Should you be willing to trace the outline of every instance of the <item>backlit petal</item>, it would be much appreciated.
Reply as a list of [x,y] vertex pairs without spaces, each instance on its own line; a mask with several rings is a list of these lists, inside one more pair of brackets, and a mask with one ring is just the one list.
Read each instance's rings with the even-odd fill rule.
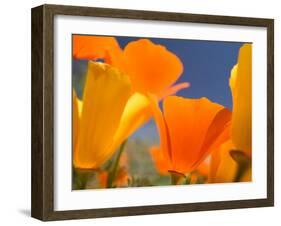
[[131,79],[133,87],[136,91],[141,92],[150,92],[156,94],[161,92],[169,87],[178,79],[181,74],[183,70],[183,66],[179,58],[174,54],[161,45],[157,45],[153,43],[147,39],[141,39],[136,41],[131,42],[125,47],[124,52],[126,63],[126,68],[127,72]]
[[170,173],[168,172],[171,168],[171,167],[168,160],[163,156],[163,151],[158,147],[154,146],[150,148],[150,153],[155,164],[156,168],[159,172],[160,173],[164,175]]
[[252,112],[252,99],[251,95],[252,91],[252,44],[246,44],[241,47],[239,52],[238,63],[233,69],[231,73],[230,81],[230,85],[232,92],[233,101],[232,128],[232,137],[235,148],[239,150],[243,151],[249,155],[251,155],[251,146]]
[[123,54],[121,49],[117,41],[114,37],[101,36],[83,35],[73,35],[73,57],[76,59],[82,59],[93,60],[102,59],[107,63],[117,67],[123,68]]
[[165,98],[171,95],[174,95],[181,90],[189,87],[190,85],[189,83],[185,82],[181,83],[179,83],[172,86],[167,89],[162,91],[158,96],[160,100]]
[[[201,158],[205,158],[211,151],[216,150],[218,149],[220,145],[229,139],[230,139],[231,113],[227,108],[224,108],[217,113],[209,127],[204,140],[204,143],[201,148],[201,151],[199,155],[203,157]],[[198,159],[198,162],[195,163],[193,167],[197,167],[196,166],[201,159]]]
[[[165,120],[166,120],[171,142],[172,161],[174,170],[178,172],[190,172],[194,167],[196,163],[199,164],[203,159],[208,149],[202,150],[206,135],[210,126],[212,123],[217,113],[223,109],[223,106],[212,102],[205,98],[197,99],[189,99],[173,96],[165,98],[163,107]],[[219,127],[218,132],[221,131]]]
[[210,161],[208,157],[198,165],[195,170],[198,171],[198,172],[200,175],[205,177],[208,178],[208,176],[210,169]]
[[149,101],[147,97],[139,93],[134,93],[128,100],[128,102],[126,103],[124,111],[123,111],[119,126],[114,136],[114,138],[111,149],[117,149],[120,144],[126,139],[135,131],[145,123],[148,121],[152,114]]
[[87,76],[83,97],[83,107],[80,126],[78,144],[74,154],[74,163],[77,168],[97,168],[109,158],[111,157],[115,150],[109,148],[113,142],[113,138],[120,122],[123,111],[128,100],[131,95],[131,84],[127,75],[112,67],[106,64],[93,62],[89,61]]
[[218,137],[214,143],[210,148],[211,157],[210,161],[210,165],[209,178],[209,182],[214,182],[215,180],[216,174],[220,163],[221,157],[220,158],[221,152],[220,154],[221,145],[225,142],[229,140],[231,136],[231,121],[225,125],[225,129],[223,131]]
[[228,140],[228,141],[221,145],[219,150],[216,154],[216,158],[218,158],[218,163],[216,171],[212,177],[210,182],[216,183],[220,183],[233,182],[235,178],[237,171],[238,164],[233,160],[233,159],[230,154],[230,151],[233,150],[233,144],[231,140]]
[[171,158],[172,156],[170,144],[170,138],[169,133],[165,119],[158,105],[158,100],[156,96],[151,94],[148,94],[148,96],[150,103],[152,113],[157,126],[159,137],[160,135],[160,148],[163,153],[162,153],[164,158],[170,163],[167,164],[171,165]]
[[77,144],[79,131],[79,124],[80,118],[79,109],[78,98],[75,91],[73,91],[73,98],[72,96],[73,106],[72,120],[73,126],[73,149],[74,151]]

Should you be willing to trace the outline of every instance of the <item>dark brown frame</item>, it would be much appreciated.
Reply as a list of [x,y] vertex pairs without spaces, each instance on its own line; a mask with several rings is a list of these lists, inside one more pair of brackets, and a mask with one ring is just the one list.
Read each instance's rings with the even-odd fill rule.
[[[31,213],[32,217],[45,221],[54,220],[76,219],[120,216],[150,214],[211,210],[243,208],[273,206],[274,204],[274,20],[270,19],[218,16],[175,13],[144,11],[82,7],[53,5],[43,5],[32,9],[32,188]],[[202,203],[189,203],[164,205],[98,209],[84,210],[54,211],[54,199],[53,182],[54,172],[53,168],[54,164],[53,159],[53,127],[54,123],[53,113],[54,109],[53,100],[54,96],[53,65],[53,53],[54,15],[64,15],[87,16],[134,19],[164,21],[191,22],[199,23],[233,25],[263,27],[267,28],[267,198],[262,199],[231,201],[208,202]]]

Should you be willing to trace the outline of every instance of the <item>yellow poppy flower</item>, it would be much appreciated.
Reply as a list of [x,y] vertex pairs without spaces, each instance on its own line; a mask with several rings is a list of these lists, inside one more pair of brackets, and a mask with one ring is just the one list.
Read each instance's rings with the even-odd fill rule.
[[236,66],[232,70],[230,80],[230,85],[232,93],[233,103],[232,129],[232,140],[234,145],[236,149],[242,151],[250,156],[251,154],[251,149],[252,141],[251,143],[252,127],[252,71],[252,44],[244,44],[240,49],[239,53],[238,62]]
[[[223,145],[219,149],[213,153],[212,157],[210,177],[210,181],[215,182],[232,182],[236,180],[238,170],[240,166],[233,158],[233,151],[237,151],[245,154],[244,158],[248,158],[250,162],[252,145],[251,139],[252,133],[252,90],[251,86],[252,82],[252,44],[244,44],[239,51],[238,62],[232,69],[229,83],[232,91],[233,107],[231,126],[231,138]],[[245,174],[241,176],[241,181],[251,181],[251,166],[247,166]]]
[[[81,116],[79,120],[78,131],[79,135],[77,141],[74,151],[74,165],[78,168],[97,168],[112,155],[114,151],[110,148],[112,144],[114,136],[117,130],[126,104],[132,93],[131,84],[128,76],[115,68],[105,64],[93,62],[89,62],[87,75],[87,79],[85,85],[83,97],[83,104]],[[77,115],[74,110],[73,118]],[[75,126],[74,128],[74,136],[75,134]]]

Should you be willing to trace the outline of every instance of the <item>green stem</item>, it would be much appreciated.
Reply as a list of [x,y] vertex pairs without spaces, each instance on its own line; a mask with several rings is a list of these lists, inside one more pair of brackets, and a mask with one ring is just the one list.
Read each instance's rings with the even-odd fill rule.
[[235,160],[238,166],[237,167],[236,176],[235,174],[234,182],[239,182],[243,176],[244,174],[248,169],[251,165],[251,160],[244,152],[237,150],[231,150],[230,153],[231,157]]
[[73,176],[74,182],[73,180],[74,185],[74,189],[83,190],[81,189],[86,189],[87,183],[90,177],[92,176],[94,172],[90,170],[76,169],[75,168],[73,172]]
[[170,170],[169,172],[171,177],[171,185],[176,185],[180,184],[181,180],[182,179],[184,179],[182,178],[186,179],[186,176],[184,174],[174,171]]
[[241,164],[239,165],[238,165],[236,173],[234,180],[234,182],[240,182],[243,176],[248,169],[249,167],[248,163],[247,165],[245,164],[246,165],[242,164]]
[[191,180],[192,172],[190,173],[186,176],[185,183],[183,183],[187,185],[191,184]]
[[107,186],[108,188],[112,188],[114,179],[115,179],[117,172],[121,156],[125,148],[125,147],[127,140],[125,140],[121,145],[114,162],[113,163],[112,168],[109,173],[107,182]]

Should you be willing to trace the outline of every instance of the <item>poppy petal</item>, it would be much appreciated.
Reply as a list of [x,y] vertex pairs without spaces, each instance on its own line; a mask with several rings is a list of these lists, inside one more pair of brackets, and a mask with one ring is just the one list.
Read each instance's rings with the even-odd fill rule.
[[166,160],[169,161],[169,165],[172,155],[170,145],[170,138],[169,133],[166,122],[162,113],[158,105],[158,100],[156,96],[151,94],[148,94],[147,96],[150,102],[150,105],[153,116],[155,120],[160,138],[160,145],[162,152],[163,150],[163,155]]
[[75,91],[73,91],[73,95],[72,99],[73,103],[73,112],[72,116],[73,130],[73,149],[75,150],[76,145],[77,145],[79,130],[79,119],[80,121],[79,107],[78,98]]
[[184,83],[179,83],[170,87],[159,94],[158,96],[160,99],[160,100],[165,98],[171,95],[174,95],[181,90],[189,87],[191,85],[187,82],[182,82]]
[[216,153],[220,156],[217,156],[219,164],[218,163],[217,169],[215,173],[215,176],[212,177],[212,181],[210,182],[218,183],[222,183],[233,182],[235,178],[237,170],[238,165],[237,164],[233,159],[230,154],[230,152],[233,148],[233,144],[231,140],[228,140],[228,141],[221,145],[218,153]]
[[168,172],[171,168],[170,169],[169,161],[163,156],[163,152],[162,151],[159,147],[154,146],[150,148],[150,153],[157,169],[161,174],[166,175],[170,173]]
[[123,64],[123,55],[122,50],[119,45],[117,41],[114,37],[101,36],[83,35],[73,35],[73,57],[76,59],[82,59],[91,60],[104,59],[105,62],[109,64],[117,67],[120,69],[124,67]]
[[192,171],[195,163],[200,163],[205,153],[201,153],[201,147],[203,146],[205,137],[212,122],[218,112],[223,109],[223,106],[210,101],[206,98],[194,99],[190,99],[174,96],[169,96],[164,100],[163,105],[164,116],[166,120],[171,142],[172,158],[173,168],[178,172],[188,172]]
[[115,149],[126,139],[135,131],[145,123],[148,121],[152,114],[149,101],[147,97],[139,93],[134,93],[128,100],[125,106],[125,108],[122,114],[119,126],[114,136],[114,139],[111,148]]
[[124,55],[126,63],[126,68],[127,72],[131,79],[133,88],[134,89],[139,92],[150,92],[156,94],[158,94],[169,87],[178,79],[181,74],[183,70],[183,66],[179,58],[174,54],[161,45],[157,45],[147,39],[141,39],[136,41],[131,42],[125,47],[124,51]]
[[252,80],[252,48],[251,44],[246,44],[241,47],[239,52],[238,63],[233,69],[231,73],[230,82],[230,86],[232,91],[233,101],[232,127],[232,138],[236,149],[243,151],[249,155],[251,155],[251,145],[252,111],[251,95],[252,91],[252,86],[251,88]]
[[77,168],[97,168],[109,158],[111,157],[115,150],[109,148],[112,144],[114,135],[119,125],[124,108],[131,94],[131,84],[128,76],[116,69],[106,64],[93,62],[89,61],[88,68],[87,77],[84,90],[83,101],[83,106],[79,133],[79,137],[76,150],[74,154],[74,163]]
[[202,145],[201,150],[199,156],[201,156],[194,165],[194,167],[203,159],[213,150],[219,148],[219,146],[230,138],[231,112],[226,108],[224,108],[217,113],[209,127],[204,140],[204,144]]

